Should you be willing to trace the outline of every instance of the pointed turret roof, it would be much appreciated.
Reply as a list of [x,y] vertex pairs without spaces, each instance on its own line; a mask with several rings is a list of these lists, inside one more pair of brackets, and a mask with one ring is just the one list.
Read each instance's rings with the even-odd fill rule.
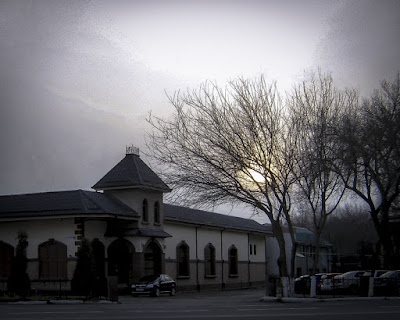
[[156,190],[164,192],[170,192],[171,190],[140,158],[139,153],[127,153],[124,159],[123,159],[102,178],[91,188],[98,190],[104,190],[128,188],[136,188]]

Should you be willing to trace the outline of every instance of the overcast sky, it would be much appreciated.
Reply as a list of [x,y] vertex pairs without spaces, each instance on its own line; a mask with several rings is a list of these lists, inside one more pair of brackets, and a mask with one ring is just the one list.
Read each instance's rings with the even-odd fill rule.
[[144,138],[149,128],[145,120],[150,111],[157,115],[166,116],[172,112],[165,93],[197,86],[208,79],[223,85],[230,79],[241,76],[254,78],[263,73],[268,79],[276,80],[282,91],[289,90],[294,82],[301,79],[305,70],[321,67],[323,71],[332,72],[336,85],[356,87],[362,95],[367,95],[384,79],[392,79],[400,68],[400,0],[349,0],[203,1],[37,1],[0,0],[0,194],[10,194],[79,189],[89,189],[125,155],[125,146],[133,144],[145,151]]

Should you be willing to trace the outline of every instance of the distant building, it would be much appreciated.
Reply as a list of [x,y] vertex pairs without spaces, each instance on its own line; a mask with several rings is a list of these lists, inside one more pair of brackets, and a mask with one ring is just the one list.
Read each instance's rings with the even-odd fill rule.
[[165,272],[175,278],[180,289],[235,288],[263,284],[265,279],[267,255],[264,239],[272,237],[271,229],[252,220],[182,207],[164,204],[163,194],[172,190],[141,160],[137,149],[127,148],[127,155],[92,187],[97,192],[80,190],[0,196],[0,291],[5,290],[17,242],[17,234],[22,231],[27,233],[29,245],[27,249],[28,271],[34,290],[70,290],[76,263],[76,255],[82,239],[87,238],[92,244],[99,278],[104,280],[109,276],[117,276],[120,289],[128,288],[131,283],[144,275]]
[[[299,227],[295,227],[295,237],[297,245],[295,267],[296,265],[296,276],[299,276],[307,274],[312,275],[313,273],[313,267],[316,256],[316,237],[315,233],[306,228]],[[316,273],[324,272],[322,273],[332,272],[332,260],[333,254],[332,249],[332,245],[328,242],[320,238],[320,250],[318,263]]]

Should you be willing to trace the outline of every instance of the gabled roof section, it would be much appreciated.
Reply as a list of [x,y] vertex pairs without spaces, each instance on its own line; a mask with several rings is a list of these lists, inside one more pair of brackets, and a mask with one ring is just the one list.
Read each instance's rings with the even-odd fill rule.
[[[295,238],[297,243],[301,245],[314,245],[316,241],[316,237],[315,233],[310,230],[306,228],[300,227],[295,227]],[[320,245],[323,246],[331,246],[333,245],[321,238],[320,241]]]
[[271,228],[268,226],[260,224],[254,220],[210,212],[199,210],[178,206],[168,204],[164,204],[164,219],[167,221],[192,224],[196,225],[220,228],[238,231],[259,233],[272,235]]
[[91,188],[98,190],[117,189],[126,188],[140,188],[156,190],[164,192],[170,192],[171,190],[140,158],[137,154],[127,154],[124,158]]
[[90,191],[74,190],[72,191],[67,191],[12,195],[0,196],[0,218],[14,218],[45,217],[58,216],[107,215],[118,216],[137,219],[140,216],[132,209],[113,197],[107,196],[101,193]]

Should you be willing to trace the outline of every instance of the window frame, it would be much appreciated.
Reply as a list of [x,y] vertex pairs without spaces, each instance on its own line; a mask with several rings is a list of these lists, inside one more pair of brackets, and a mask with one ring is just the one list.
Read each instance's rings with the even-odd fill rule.
[[159,225],[161,224],[160,213],[160,204],[157,200],[154,204],[154,223],[155,225]]
[[210,243],[209,242],[204,249],[204,253],[205,275],[206,278],[216,277],[216,251],[214,246]]
[[[177,278],[190,278],[190,249],[186,242],[183,241],[177,245]],[[182,249],[184,248],[185,252],[182,254],[181,248]],[[182,272],[185,271],[187,272]]]
[[229,277],[238,277],[239,272],[238,259],[238,250],[235,245],[232,245],[228,250],[228,254],[229,272]]
[[146,224],[149,223],[148,209],[149,205],[148,204],[148,200],[146,199],[144,199],[142,203],[142,223]]
[[67,274],[68,276],[67,267],[67,245],[61,242],[54,239],[50,239],[38,245],[38,249],[39,271],[39,279],[48,280],[67,280]]

